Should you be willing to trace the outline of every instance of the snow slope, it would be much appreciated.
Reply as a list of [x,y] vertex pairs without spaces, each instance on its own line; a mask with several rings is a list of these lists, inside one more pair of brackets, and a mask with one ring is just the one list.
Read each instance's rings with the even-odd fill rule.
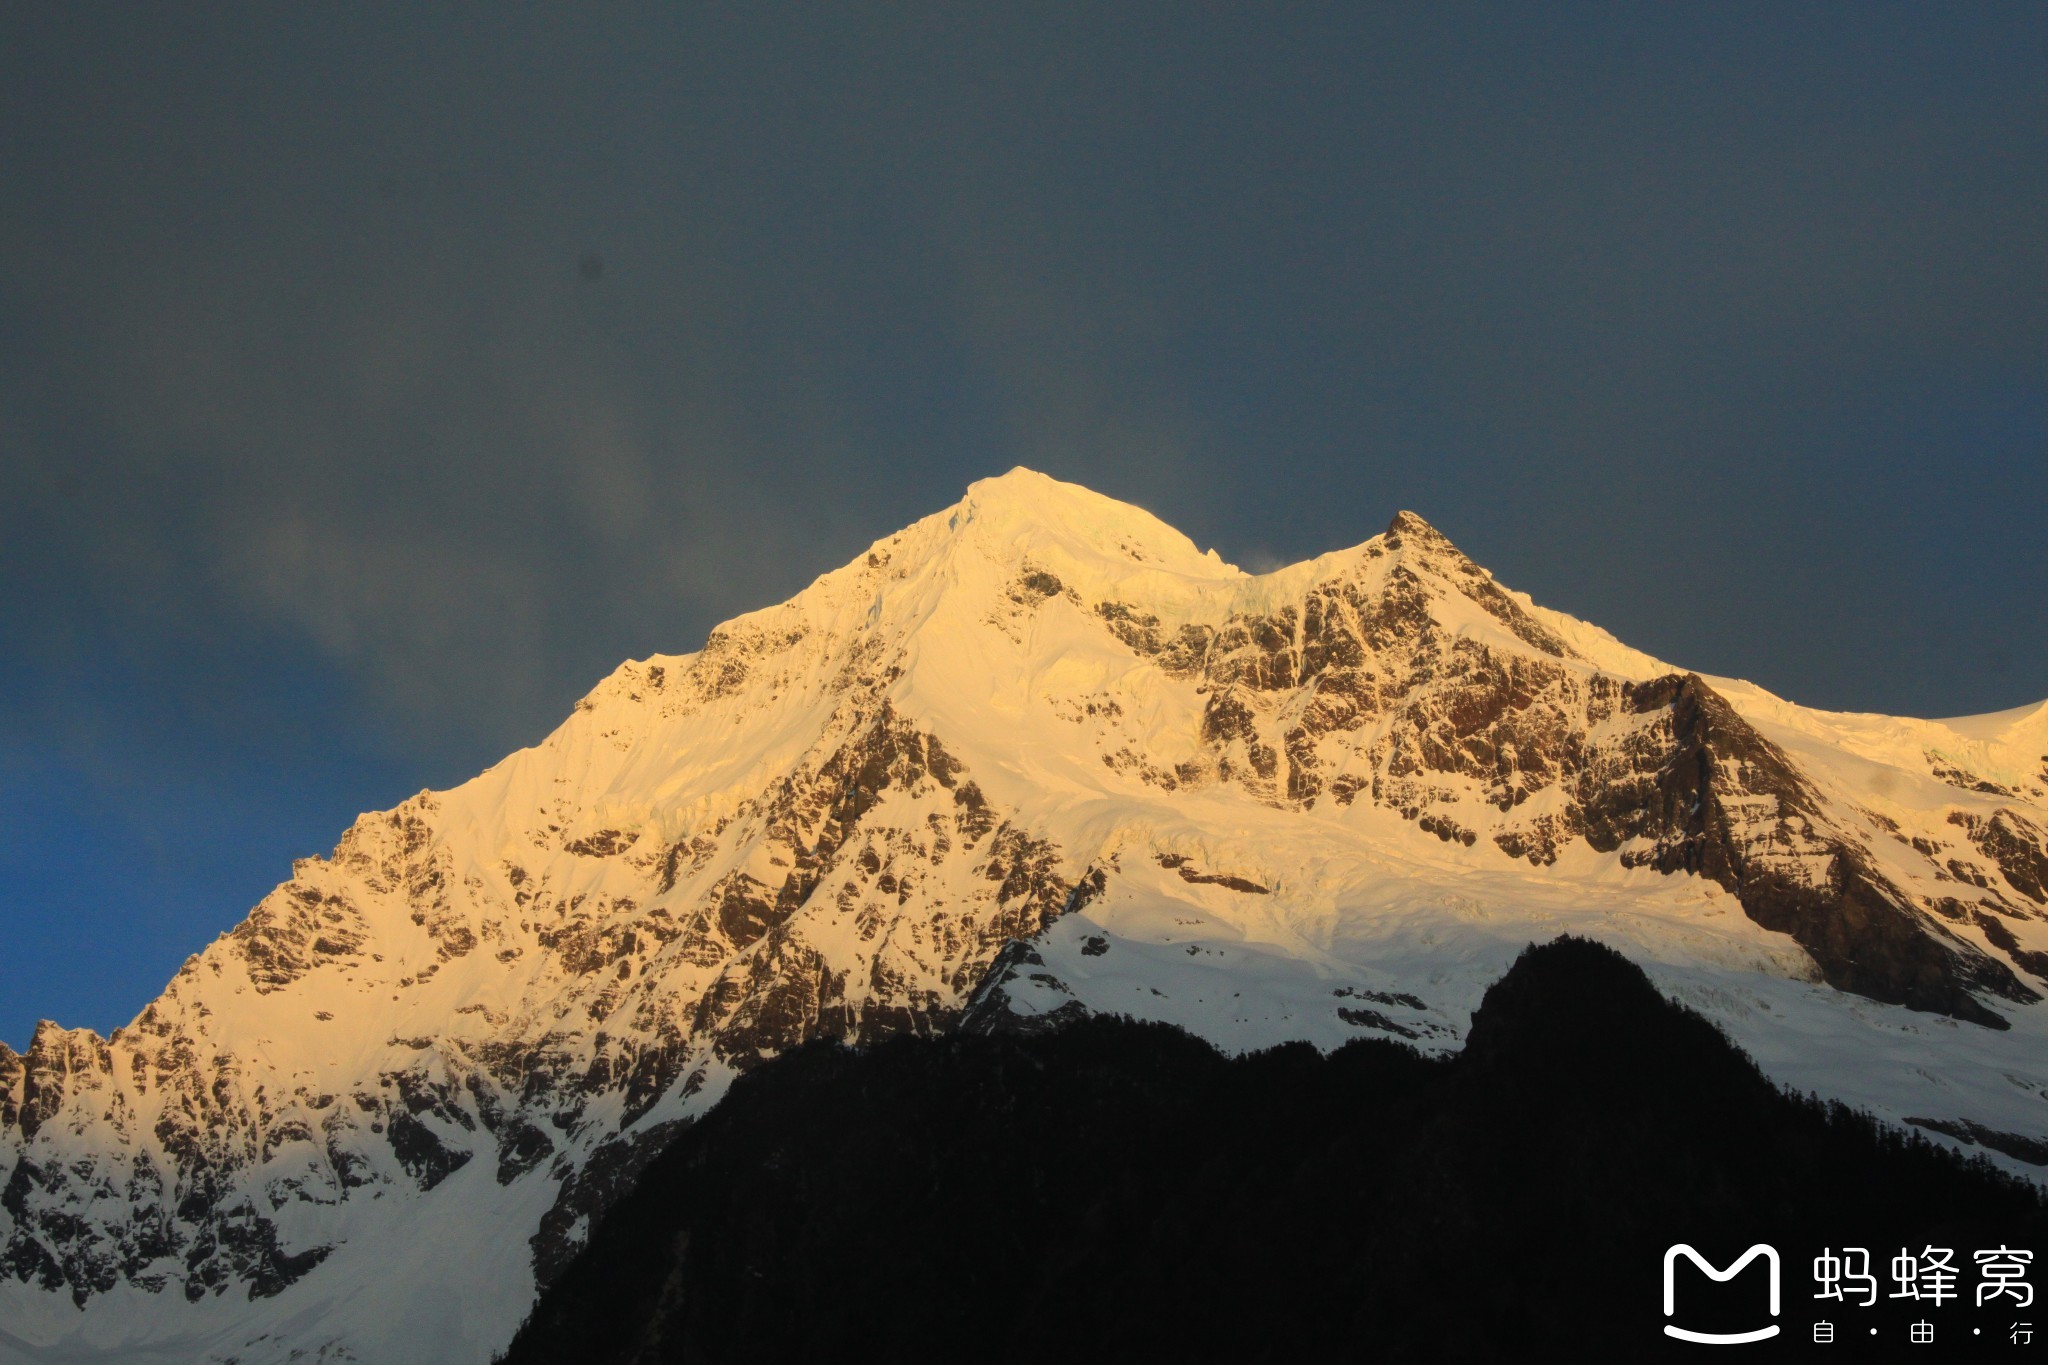
[[1230,566],[1139,509],[1018,469],[884,541],[783,604],[726,622],[697,653],[624,663],[549,737],[464,784],[358,820],[329,858],[305,860],[240,926],[189,960],[159,999],[111,1039],[45,1024],[24,1056],[0,1048],[0,1360],[487,1360],[633,1170],[743,1070],[803,1040],[951,1028],[1032,1028],[1087,1009],[1169,1020],[1233,1049],[1388,1034],[1432,1050],[1457,1047],[1483,989],[1527,942],[1570,930],[1614,944],[1725,1029],[1780,1081],[1999,1146],[2011,1166],[2047,1133],[2048,707],[1943,722],[1807,711],[1748,684],[1687,674],[1505,589],[1410,513],[1364,544],[1260,576]]

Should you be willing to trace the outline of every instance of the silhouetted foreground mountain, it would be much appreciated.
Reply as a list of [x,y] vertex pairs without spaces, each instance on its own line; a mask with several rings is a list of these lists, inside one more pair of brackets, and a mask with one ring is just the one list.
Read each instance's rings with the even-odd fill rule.
[[[1663,999],[1625,958],[1581,939],[1530,948],[1487,993],[1461,1054],[1431,1061],[1388,1041],[1359,1041],[1324,1057],[1301,1043],[1232,1061],[1170,1027],[1091,1018],[1040,1036],[901,1038],[863,1049],[812,1043],[737,1081],[728,1099],[667,1150],[597,1228],[584,1255],[543,1295],[506,1362],[839,1359],[1494,1359],[1552,1350],[1619,1359],[1690,1349],[1661,1337],[1661,1253],[1684,1240],[1723,1266],[1756,1241],[1784,1254],[1785,1334],[1761,1350],[1811,1342],[1813,1257],[1824,1246],[1867,1245],[1879,1266],[1899,1247],[1952,1246],[1967,1269],[1974,1247],[2041,1247],[2045,1210],[2034,1188],[1847,1111],[1780,1093],[1705,1020]],[[1976,1322],[1966,1274],[1962,1302],[1940,1309],[1952,1339]],[[1884,1303],[1853,1320],[1857,1334],[1902,1320]]]

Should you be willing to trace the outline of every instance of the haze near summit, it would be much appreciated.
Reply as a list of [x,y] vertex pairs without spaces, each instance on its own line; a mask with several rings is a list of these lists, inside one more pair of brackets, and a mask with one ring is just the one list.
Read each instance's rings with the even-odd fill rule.
[[1751,678],[1803,704],[1933,716],[2000,709],[2048,694],[2040,508],[2048,504],[2048,59],[2037,5],[1773,6],[1689,14],[1592,5],[1388,12],[1117,6],[856,15],[790,6],[721,16],[650,7],[479,22],[414,9],[13,14],[0,49],[0,649],[0,1037],[21,1045],[38,1015],[106,1030],[125,1022],[183,960],[361,812],[463,778],[543,733],[620,658],[695,648],[717,620],[779,599],[982,478],[1020,462],[1134,502],[1254,570],[1357,542],[1413,507],[1510,584],[1683,665]]

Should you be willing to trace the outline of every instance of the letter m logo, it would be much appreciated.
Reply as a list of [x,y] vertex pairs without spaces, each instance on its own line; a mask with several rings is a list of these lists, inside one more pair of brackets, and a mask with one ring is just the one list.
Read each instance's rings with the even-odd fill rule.
[[[1774,1248],[1766,1244],[1754,1244],[1725,1270],[1717,1269],[1688,1244],[1676,1244],[1667,1249],[1663,1258],[1663,1310],[1667,1319],[1676,1313],[1675,1265],[1682,1255],[1715,1283],[1726,1283],[1760,1257],[1766,1261],[1769,1274],[1769,1312],[1772,1317],[1778,1316],[1781,1308],[1779,1255]],[[1738,1344],[1765,1340],[1778,1334],[1780,1329],[1776,1324],[1745,1332],[1711,1333],[1693,1331],[1667,1323],[1663,1330],[1668,1337],[1703,1344]]]

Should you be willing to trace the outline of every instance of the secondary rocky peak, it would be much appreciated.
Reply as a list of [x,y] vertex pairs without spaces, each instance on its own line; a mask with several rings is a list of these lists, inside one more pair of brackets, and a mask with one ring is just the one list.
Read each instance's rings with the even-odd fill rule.
[[1417,513],[1405,509],[1396,512],[1384,533],[1391,538],[1406,534],[1422,538],[1448,542],[1441,532]]
[[1431,561],[1441,561],[1460,571],[1476,575],[1485,575],[1485,571],[1475,564],[1444,534],[1432,524],[1412,511],[1403,510],[1396,513],[1381,538],[1381,545],[1398,556],[1404,553]]

